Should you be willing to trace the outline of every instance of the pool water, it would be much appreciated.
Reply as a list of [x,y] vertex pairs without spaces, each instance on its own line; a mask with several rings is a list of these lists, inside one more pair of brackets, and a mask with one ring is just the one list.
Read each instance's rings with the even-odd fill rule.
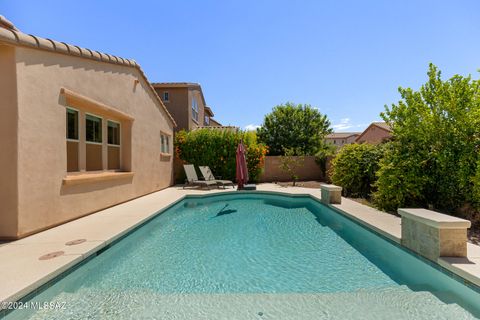
[[183,200],[32,298],[33,301],[62,303],[66,309],[26,310],[16,311],[7,315],[7,319],[83,319],[87,318],[116,319],[145,318],[176,319],[351,319],[385,318],[402,319],[471,319],[479,315],[480,294],[404,250],[328,208],[309,198],[252,193],[237,193],[198,198],[194,197]]

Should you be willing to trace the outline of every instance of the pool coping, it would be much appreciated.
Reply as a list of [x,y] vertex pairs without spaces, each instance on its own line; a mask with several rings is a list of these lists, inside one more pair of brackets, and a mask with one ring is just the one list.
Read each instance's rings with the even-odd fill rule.
[[[81,264],[94,256],[134,230],[140,227],[172,206],[188,197],[192,198],[219,195],[237,190],[233,189],[221,189],[208,191],[171,187],[161,191],[112,207],[17,241],[0,245],[0,256],[7,256],[0,263],[0,274],[2,274],[2,285],[0,289],[0,302],[8,302],[18,301],[34,293],[43,286],[56,279],[70,269]],[[382,212],[349,199],[342,198],[342,204],[328,205],[332,209],[393,242],[400,246],[401,227],[400,218],[390,214]],[[473,252],[473,256],[465,258],[454,258],[442,257],[437,261],[438,267],[443,268],[472,284],[480,287],[480,247],[469,243],[469,251]],[[296,187],[284,187],[274,184],[260,184],[257,191],[244,191],[250,193],[262,193],[277,194],[295,197],[309,197],[317,201],[321,201],[321,193],[319,189],[312,189]],[[66,239],[80,237],[89,233],[93,238],[84,236],[88,240],[77,246],[68,247],[64,244]],[[64,251],[65,255],[49,260],[38,260],[38,256],[51,251]],[[4,307],[3,303],[0,307],[0,316]]]

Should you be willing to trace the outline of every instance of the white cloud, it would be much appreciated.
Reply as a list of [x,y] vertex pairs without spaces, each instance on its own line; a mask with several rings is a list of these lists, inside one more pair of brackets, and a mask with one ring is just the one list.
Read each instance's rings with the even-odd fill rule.
[[335,124],[332,125],[332,129],[333,128],[335,132],[349,130],[347,129],[357,128],[361,128],[365,126],[365,124],[354,124],[352,123],[350,118],[342,118],[339,123]]
[[246,126],[245,125],[244,130],[249,131],[253,131],[260,127],[260,125],[250,124]]

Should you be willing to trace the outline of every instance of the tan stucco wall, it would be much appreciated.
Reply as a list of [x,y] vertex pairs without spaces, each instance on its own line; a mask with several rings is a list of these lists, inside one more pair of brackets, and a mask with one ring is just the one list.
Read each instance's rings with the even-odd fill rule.
[[18,222],[18,203],[17,166],[17,125],[18,121],[17,104],[16,72],[15,57],[15,51],[13,47],[0,45],[0,166],[1,170],[0,189],[0,234],[9,237],[15,236]]
[[183,129],[189,130],[189,111],[187,107],[189,105],[188,96],[188,88],[184,87],[180,88],[155,88],[158,95],[163,99],[163,93],[168,91],[169,95],[169,101],[164,103],[168,110],[175,120],[177,126],[174,131],[179,131]]
[[[281,156],[266,156],[265,158],[263,171],[259,179],[261,183],[262,182],[290,181],[292,180],[291,176],[287,173],[282,170],[280,166],[281,164]],[[314,156],[305,156],[303,161],[296,171],[300,181],[301,180],[325,180],[321,169],[317,164]]]
[[382,142],[382,141],[391,137],[391,133],[388,131],[377,126],[372,126],[368,128],[356,142],[359,143],[366,143],[377,144]]
[[[168,119],[167,115],[136,68],[99,62],[78,57],[22,47],[16,47],[16,54],[19,123],[18,121],[18,176],[19,222],[17,236],[22,236],[142,195],[167,187],[172,184],[172,167],[173,157],[160,157],[160,131],[173,135],[173,123]],[[99,182],[91,182],[70,186],[62,185],[62,179],[66,176],[65,100],[60,93],[62,86],[126,113],[134,118],[131,128],[123,126],[122,139],[131,129],[131,141],[121,141],[126,144],[123,151],[131,154],[121,166],[135,172],[133,179],[122,179]],[[12,229],[0,235],[12,235]],[[173,143],[169,144],[173,153]]]

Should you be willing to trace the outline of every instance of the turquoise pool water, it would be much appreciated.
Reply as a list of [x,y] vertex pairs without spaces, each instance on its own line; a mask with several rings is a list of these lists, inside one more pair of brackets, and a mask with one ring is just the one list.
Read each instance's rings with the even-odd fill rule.
[[310,198],[251,193],[237,193],[199,198],[189,198],[178,203],[30,299],[36,302],[53,302],[64,309],[24,310],[9,313],[6,319],[136,319],[140,318],[183,319],[374,319],[382,318],[403,319],[470,319],[480,314],[480,294],[425,262]]

